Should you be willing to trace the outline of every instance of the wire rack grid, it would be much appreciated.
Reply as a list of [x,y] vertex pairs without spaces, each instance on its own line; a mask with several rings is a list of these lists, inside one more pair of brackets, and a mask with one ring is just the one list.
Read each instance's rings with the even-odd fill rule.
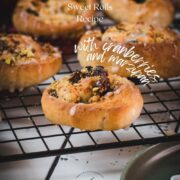
[[[12,93],[6,92],[0,92],[0,109],[2,117],[2,121],[0,123],[0,162],[4,162],[27,159],[51,156],[57,156],[49,171],[47,178],[50,177],[59,159],[59,155],[91,151],[108,149],[129,146],[147,144],[151,144],[179,140],[180,138],[180,77],[167,80],[162,80],[156,84],[150,84],[146,86],[139,85],[144,99],[144,106],[140,118],[133,124],[129,128],[116,131],[82,131],[70,127],[53,125],[45,118],[41,108],[41,104],[40,101],[43,90],[52,82],[59,79],[68,74],[80,68],[76,55],[73,53],[73,49],[72,47],[63,52],[63,66],[61,71],[51,78],[35,87],[31,87],[21,92],[16,92]],[[107,18],[105,18],[103,23],[96,25],[102,30],[115,23]],[[100,11],[98,16],[102,15]]]

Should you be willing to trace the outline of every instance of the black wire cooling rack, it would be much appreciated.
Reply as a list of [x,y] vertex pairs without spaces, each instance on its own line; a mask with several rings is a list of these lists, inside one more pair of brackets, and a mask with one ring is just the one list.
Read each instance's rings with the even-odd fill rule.
[[[40,100],[44,88],[52,82],[77,69],[81,68],[71,47],[67,50],[63,52],[63,67],[61,71],[53,77],[35,87],[28,88],[22,92],[16,92],[12,93],[6,92],[0,92],[0,108],[2,119],[0,123],[0,162],[4,162],[27,159],[52,156],[56,156],[47,176],[47,180],[51,175],[58,162],[60,155],[74,153],[108,149],[128,146],[148,144],[180,140],[180,77],[167,80],[162,80],[157,84],[151,84],[144,86],[139,85],[144,98],[144,105],[143,110],[139,119],[127,129],[124,129],[116,131],[81,131],[70,127],[53,125],[45,118],[41,108]],[[105,17],[103,24],[98,24],[98,27],[102,30],[115,23]],[[179,23],[178,18],[175,21],[175,27],[178,27]],[[98,16],[102,16],[101,12],[99,12]]]

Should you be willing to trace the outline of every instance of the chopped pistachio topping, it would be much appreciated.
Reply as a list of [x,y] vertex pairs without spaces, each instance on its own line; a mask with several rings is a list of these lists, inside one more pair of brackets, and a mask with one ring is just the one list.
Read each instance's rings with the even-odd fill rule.
[[6,64],[8,65],[12,65],[16,64],[17,60],[18,62],[22,61],[26,61],[35,56],[32,49],[25,47],[27,46],[23,44],[18,41],[11,36],[9,37],[3,38],[6,36],[0,36],[0,61],[2,61]]
[[100,89],[98,87],[94,87],[93,90],[93,92],[96,92]]
[[7,57],[5,60],[5,63],[8,65],[12,64],[11,63],[11,58]]
[[21,51],[20,49],[19,55],[21,56],[25,56],[29,58],[33,57],[34,55],[32,51],[33,50],[27,49],[22,49]]

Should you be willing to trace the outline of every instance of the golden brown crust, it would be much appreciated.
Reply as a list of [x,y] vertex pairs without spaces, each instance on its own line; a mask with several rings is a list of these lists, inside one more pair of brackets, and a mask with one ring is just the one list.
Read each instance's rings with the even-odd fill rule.
[[[90,37],[95,38],[94,41],[97,45],[98,49],[94,49],[90,52],[99,54],[103,53],[102,48],[105,43],[109,44],[112,43],[116,45],[120,45],[128,49],[128,50],[134,47],[133,51],[141,57],[143,57],[143,60],[136,64],[128,59],[131,59],[124,57],[123,53],[119,54],[115,52],[112,52],[112,49],[106,53],[103,59],[103,62],[95,60],[93,61],[87,61],[87,57],[89,52],[78,49],[78,58],[80,63],[83,67],[88,65],[93,66],[101,65],[105,67],[109,72],[118,74],[124,77],[130,77],[131,73],[126,69],[131,66],[128,64],[133,64],[137,67],[142,63],[147,61],[151,69],[155,70],[157,75],[158,75],[162,78],[166,78],[175,77],[180,75],[180,36],[170,30],[166,29],[162,29],[154,28],[151,26],[145,26],[140,23],[135,25],[133,24],[129,25],[127,24],[119,25],[116,27],[112,27],[108,29],[104,34],[99,31],[91,31],[86,33],[81,39],[79,43],[79,47],[82,43],[87,44],[83,42]],[[108,61],[112,54],[120,59],[124,59],[123,60],[128,63],[121,66],[116,64],[116,61]],[[143,74],[147,76],[145,72],[146,65],[138,68]]]
[[136,0],[121,0],[123,1],[115,0],[101,0],[102,4],[110,4],[108,5],[112,7],[112,9],[107,9],[106,13],[115,20],[119,22],[124,22],[135,23],[140,21],[151,25],[165,27],[171,24],[173,18],[174,10],[172,2],[172,0],[155,0],[157,1],[151,0],[145,0],[145,2],[138,3]]
[[1,48],[0,51],[0,89],[13,91],[16,89],[22,90],[23,88],[35,85],[47,79],[53,75],[58,72],[61,66],[61,56],[58,50],[50,45],[46,44],[42,47],[35,41],[31,37],[23,35],[11,34],[6,36],[2,35],[0,37]]
[[[77,102],[78,103],[72,102],[73,99],[67,101],[62,98],[63,94],[61,91],[61,97],[55,97],[50,95],[51,85],[43,92],[42,101],[41,99],[42,104],[42,108],[46,117],[53,123],[75,127],[84,130],[96,130],[100,129],[105,130],[114,130],[128,127],[136,119],[137,119],[140,114],[143,104],[143,100],[140,92],[138,88],[132,83],[126,79],[120,77],[116,75],[108,75],[112,80],[116,80],[119,85],[113,95],[109,97],[108,93],[104,95],[103,100],[91,103]],[[67,86],[66,89],[70,90],[71,86]],[[60,80],[59,84],[60,83],[65,80]],[[89,77],[85,79],[89,80]],[[60,91],[62,87],[57,91]]]
[[[48,0],[47,2],[43,2],[40,0],[20,0],[18,3],[14,13],[13,19],[14,25],[19,32],[21,32],[39,36],[47,36],[52,38],[55,37],[75,38],[82,34],[87,23],[88,22],[83,22],[77,21],[77,15],[81,15],[84,17],[88,18],[92,17],[94,13],[94,9],[90,8],[84,12],[80,10],[83,5],[83,0],[82,2],[78,2],[74,0],[67,1],[65,0],[58,1],[56,0]],[[87,6],[92,5],[97,1],[95,0],[85,0]],[[69,7],[67,6],[71,4],[75,7],[77,7],[77,9]]]

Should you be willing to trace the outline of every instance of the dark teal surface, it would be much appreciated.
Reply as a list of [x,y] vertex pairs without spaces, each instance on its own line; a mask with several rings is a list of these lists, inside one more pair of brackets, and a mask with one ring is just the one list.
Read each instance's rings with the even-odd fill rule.
[[121,180],[170,180],[170,178],[174,175],[180,175],[180,142],[176,142],[174,143],[167,143],[159,144],[150,148],[149,148],[145,151],[141,153],[135,159],[131,161],[125,170],[122,175]]

